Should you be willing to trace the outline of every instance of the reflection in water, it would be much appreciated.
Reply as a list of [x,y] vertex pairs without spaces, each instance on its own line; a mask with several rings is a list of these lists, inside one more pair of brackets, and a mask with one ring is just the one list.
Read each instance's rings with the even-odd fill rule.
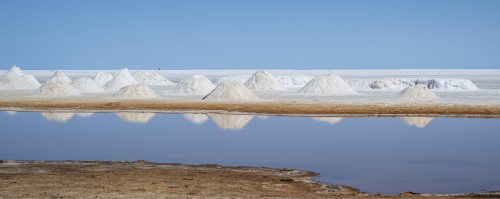
[[414,126],[418,128],[423,128],[427,126],[429,122],[434,118],[432,117],[401,117],[400,119],[405,123],[410,126]]
[[215,123],[219,128],[223,129],[236,130],[240,130],[244,128],[250,121],[254,116],[255,115],[239,115],[221,114],[217,114],[211,113],[213,114],[208,114],[208,115]]
[[317,121],[324,122],[331,124],[335,124],[341,121],[342,119],[342,117],[313,117],[313,120]]
[[117,112],[116,115],[121,119],[124,121],[128,122],[141,123],[146,123],[152,118],[155,116],[155,113],[148,113],[130,112]]
[[195,124],[201,124],[205,122],[210,118],[204,114],[182,114],[183,117],[187,120]]
[[64,123],[66,122],[73,117],[74,113],[62,112],[43,112],[41,113],[40,113],[43,117],[49,121],[54,121],[62,123]]
[[12,116],[16,114],[18,112],[14,111],[5,111],[8,115]]
[[93,115],[95,114],[93,113],[86,112],[84,113],[74,113],[77,115],[82,118],[87,118],[92,116]]
[[259,118],[257,119],[265,120],[269,118],[269,116],[265,115],[259,115],[255,117]]

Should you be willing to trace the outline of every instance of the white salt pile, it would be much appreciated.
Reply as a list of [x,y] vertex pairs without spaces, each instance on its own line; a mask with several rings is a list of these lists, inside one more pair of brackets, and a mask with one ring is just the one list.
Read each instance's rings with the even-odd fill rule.
[[369,87],[373,89],[396,89],[400,90],[408,86],[414,86],[412,85],[422,84],[426,85],[429,89],[433,89],[445,91],[461,91],[478,90],[479,88],[473,83],[469,80],[460,78],[384,78],[386,79],[377,80],[370,83]]
[[103,87],[106,83],[112,79],[113,79],[113,75],[109,73],[105,72],[99,72],[94,76],[93,80],[97,82],[99,86]]
[[221,114],[208,114],[208,115],[214,122],[218,127],[222,129],[235,130],[240,130],[244,128],[252,119],[255,115],[241,115]]
[[266,91],[285,90],[285,87],[271,74],[266,71],[261,70],[256,72],[253,76],[248,79],[244,85],[248,88],[254,90]]
[[18,67],[14,66],[9,69],[9,70],[6,74],[1,77],[0,78],[0,90],[19,90],[32,89],[36,89],[40,87],[41,86],[39,82],[35,79],[33,75],[28,75],[23,73]]
[[326,95],[352,95],[359,94],[355,90],[350,87],[340,76],[333,74],[328,75],[315,77],[310,81],[302,88],[297,93],[303,94]]
[[64,81],[58,81],[56,82],[50,82],[46,83],[40,88],[39,92],[39,96],[46,97],[65,97],[80,96],[81,94],[79,91],[70,84]]
[[71,78],[68,77],[65,73],[60,71],[56,71],[52,77],[45,82],[48,83],[52,83],[60,81],[67,82],[65,83],[71,84],[72,82]]
[[72,85],[82,93],[100,93],[107,92],[100,86],[99,86],[97,82],[90,78],[86,77],[84,77],[74,80]]
[[401,117],[400,119],[405,123],[410,126],[414,126],[418,128],[423,128],[427,126],[433,118],[434,117]]
[[122,99],[159,99],[160,97],[156,92],[147,86],[142,84],[135,84],[137,85],[132,85],[126,86],[122,88],[115,93],[113,97],[115,98]]
[[41,113],[42,117],[43,117],[49,121],[54,121],[62,123],[64,123],[71,119],[72,118],[74,114],[73,113],[59,112],[43,112]]
[[131,75],[127,68],[125,68],[118,71],[113,75],[113,79],[109,80],[103,87],[107,90],[110,91],[115,92],[126,86],[138,84],[138,83],[135,78]]
[[252,101],[260,99],[252,93],[249,89],[242,84],[238,82],[225,82],[227,83],[222,83],[217,85],[210,93],[203,98],[203,100],[212,101]]
[[313,117],[313,120],[317,121],[324,122],[331,124],[335,124],[341,121],[342,119],[342,117]]
[[146,123],[155,116],[155,113],[144,113],[126,112],[119,112],[115,114],[122,120],[127,122],[140,123],[144,124]]
[[183,117],[187,120],[195,124],[201,124],[205,122],[210,118],[204,114],[183,114]]
[[159,74],[147,71],[138,71],[133,74],[133,75],[139,84],[144,84],[150,86],[163,86],[174,85],[176,84],[172,82],[163,76]]
[[279,82],[287,88],[301,88],[307,84],[308,82],[314,78],[313,76],[305,75],[279,75],[281,76],[276,76]]
[[252,75],[232,75],[230,76],[224,76],[218,79],[215,83],[218,84],[226,82],[240,82],[241,84],[245,84],[251,76]]
[[209,79],[202,75],[193,75],[193,76],[187,79],[182,80],[180,83],[178,83],[173,92],[174,94],[189,95],[206,95],[209,93],[216,87]]
[[418,100],[423,101],[441,99],[435,94],[426,86],[422,84],[418,84],[413,86],[408,87],[403,90],[398,94],[398,98],[408,100],[416,101]]

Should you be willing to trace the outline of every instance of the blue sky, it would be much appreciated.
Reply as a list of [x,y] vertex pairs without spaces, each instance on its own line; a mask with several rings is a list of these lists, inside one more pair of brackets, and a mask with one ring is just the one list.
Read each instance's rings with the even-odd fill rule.
[[125,67],[132,69],[240,69],[248,68],[303,69],[442,68],[500,68],[500,0],[486,0],[395,0],[297,1],[291,0],[201,1],[180,0],[176,1],[76,0],[52,1],[0,0],[0,66],[3,70],[15,64],[24,69],[115,69]]

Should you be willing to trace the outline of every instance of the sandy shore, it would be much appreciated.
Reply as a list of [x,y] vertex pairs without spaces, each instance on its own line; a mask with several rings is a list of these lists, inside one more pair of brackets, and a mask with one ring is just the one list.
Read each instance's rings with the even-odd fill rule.
[[312,172],[292,169],[280,169],[253,167],[225,167],[217,165],[194,165],[149,163],[144,161],[130,162],[67,161],[10,161],[0,160],[0,198],[141,198],[296,198],[391,198],[409,196],[420,198],[495,198],[500,196],[496,194],[435,195],[423,194],[418,194],[407,192],[392,196],[385,196],[378,194],[366,194],[345,186],[326,184],[310,181],[316,174]]
[[327,103],[297,102],[216,102],[194,101],[175,101],[153,100],[131,101],[104,100],[86,99],[82,100],[62,99],[35,99],[5,100],[0,100],[0,109],[7,110],[38,111],[54,110],[97,111],[139,111],[154,112],[177,111],[226,112],[254,113],[259,114],[286,115],[314,114],[317,115],[325,114],[364,115],[432,115],[470,117],[485,117],[500,118],[500,105],[449,104],[425,103],[402,103],[398,104],[392,103],[337,103],[331,102]]

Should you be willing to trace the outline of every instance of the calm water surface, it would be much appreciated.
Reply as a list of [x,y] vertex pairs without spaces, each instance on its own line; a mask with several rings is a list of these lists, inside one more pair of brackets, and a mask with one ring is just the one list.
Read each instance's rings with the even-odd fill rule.
[[154,162],[197,164],[211,163],[225,165],[240,165],[297,168],[314,171],[322,174],[318,179],[326,182],[351,186],[365,192],[396,193],[407,191],[435,193],[462,193],[500,190],[500,119],[428,118],[322,118],[212,114],[207,115],[196,114],[112,113],[81,114],[65,113],[0,112],[0,159],[27,160],[134,160],[143,159]]

